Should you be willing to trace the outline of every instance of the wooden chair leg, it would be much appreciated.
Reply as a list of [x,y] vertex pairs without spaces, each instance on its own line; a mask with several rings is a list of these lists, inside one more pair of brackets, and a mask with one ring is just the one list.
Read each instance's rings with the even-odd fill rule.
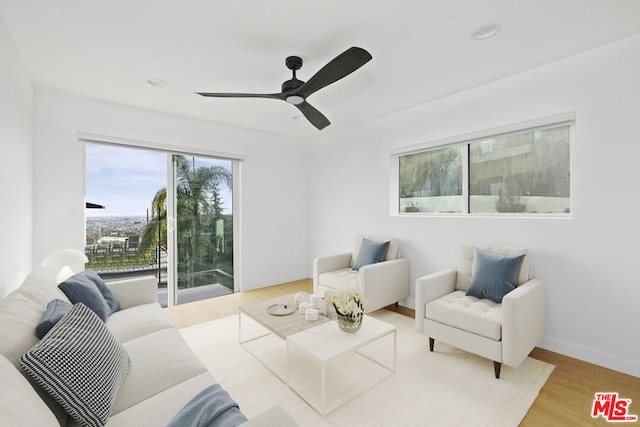
[[429,347],[431,352],[435,351],[434,350],[434,346],[435,340],[433,338],[429,337]]
[[494,366],[495,378],[498,379],[500,378],[501,368],[501,363],[499,362],[494,361]]

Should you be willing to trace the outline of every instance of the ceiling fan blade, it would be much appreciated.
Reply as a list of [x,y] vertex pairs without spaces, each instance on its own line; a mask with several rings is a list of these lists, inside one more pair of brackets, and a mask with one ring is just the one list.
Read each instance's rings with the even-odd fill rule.
[[295,105],[312,124],[317,128],[321,130],[330,124],[330,121],[321,113],[315,108],[305,101],[300,104]]
[[305,98],[309,96],[318,90],[335,82],[350,74],[365,64],[372,59],[371,54],[362,48],[356,47],[351,47],[339,55],[327,64],[314,75],[303,85],[295,92]]
[[206,97],[236,98],[266,98],[284,100],[284,96],[282,93],[270,94],[263,94],[241,93],[213,93],[195,92],[199,95]]

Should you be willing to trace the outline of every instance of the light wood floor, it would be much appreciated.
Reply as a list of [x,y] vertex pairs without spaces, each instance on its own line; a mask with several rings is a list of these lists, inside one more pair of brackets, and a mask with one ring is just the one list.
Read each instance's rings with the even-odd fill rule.
[[[595,392],[618,392],[620,398],[632,399],[629,413],[640,416],[640,378],[628,375],[536,347],[531,353],[530,357],[552,364],[556,367],[520,426],[572,426],[609,425],[603,418],[593,419],[590,415]],[[248,303],[301,291],[312,293],[312,280],[306,279],[251,291],[243,292],[167,308],[166,312],[178,328],[182,328],[235,314],[239,312],[239,306]],[[414,318],[414,311],[408,308],[391,306],[386,308]],[[629,425],[640,425],[640,422]]]

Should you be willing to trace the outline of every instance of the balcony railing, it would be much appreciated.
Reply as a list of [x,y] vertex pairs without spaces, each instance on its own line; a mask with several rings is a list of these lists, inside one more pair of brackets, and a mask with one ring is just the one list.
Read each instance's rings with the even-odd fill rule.
[[160,285],[163,281],[166,286],[166,250],[163,248],[157,248],[144,252],[139,251],[137,244],[129,244],[128,239],[112,239],[111,241],[107,240],[102,240],[98,243],[85,246],[85,254],[88,259],[85,268],[94,270],[105,279],[110,279],[130,277],[145,274],[152,274],[156,276],[160,275]]

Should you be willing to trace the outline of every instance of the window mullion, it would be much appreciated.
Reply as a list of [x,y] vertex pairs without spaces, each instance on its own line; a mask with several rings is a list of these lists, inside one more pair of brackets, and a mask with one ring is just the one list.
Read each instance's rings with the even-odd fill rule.
[[470,144],[466,143],[464,146],[461,162],[462,160],[462,184],[463,211],[466,215],[470,213],[470,199],[469,201],[470,194],[469,190],[470,182],[470,163],[469,158]]

